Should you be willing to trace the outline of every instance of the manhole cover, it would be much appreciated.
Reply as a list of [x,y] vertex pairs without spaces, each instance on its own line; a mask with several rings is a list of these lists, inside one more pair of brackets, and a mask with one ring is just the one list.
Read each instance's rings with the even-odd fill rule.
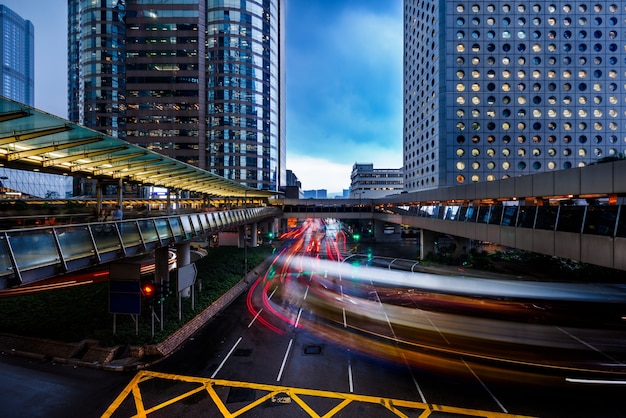
[[233,352],[233,356],[240,357],[248,357],[251,355],[252,351],[252,349],[237,349]]
[[322,347],[319,345],[310,345],[304,347],[304,354],[320,354],[322,350]]

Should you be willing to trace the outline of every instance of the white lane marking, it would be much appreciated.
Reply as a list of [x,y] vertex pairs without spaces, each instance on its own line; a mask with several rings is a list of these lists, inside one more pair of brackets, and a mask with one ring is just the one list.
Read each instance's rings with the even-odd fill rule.
[[347,323],[346,312],[345,308],[342,308],[343,320],[344,329],[345,328],[347,328]]
[[607,354],[595,347],[579,338],[563,329],[559,327],[555,327],[570,337],[575,340],[592,350],[619,364],[623,364],[623,363]]
[[461,360],[483,387],[491,397],[494,400],[504,413],[509,413],[506,409],[484,383],[469,365],[464,361],[466,360],[461,359]]
[[302,311],[302,308],[300,308],[298,313],[297,318],[295,322],[294,327],[297,328],[298,326]]
[[278,288],[278,287],[277,285],[269,296],[268,295],[268,300],[271,300],[272,296],[274,295]]
[[212,380],[214,378],[234,351],[239,343],[241,342],[242,338],[243,337],[239,337],[239,338],[233,346],[219,366],[211,376]]
[[279,381],[281,380],[282,374],[284,370],[285,365],[290,351],[293,341],[293,339],[291,339],[288,346],[284,356],[282,364],[278,375],[276,380]]
[[307,285],[303,299],[304,300],[306,300],[309,290],[310,286],[308,285]]
[[564,379],[568,382],[575,383],[597,384],[619,385],[626,385],[626,381],[621,381],[603,380],[591,379],[569,378]]
[[410,365],[409,364],[408,360],[405,355],[402,351],[402,356],[404,360],[406,366],[420,396],[422,404],[423,403],[427,403],[425,396],[421,389],[418,382],[413,373],[413,371]]
[[249,324],[248,323],[248,327],[249,329],[256,320],[263,310],[264,309],[260,309],[257,313],[253,318]]
[[348,369],[349,385],[349,389],[350,393],[353,393],[354,391],[353,382],[353,378],[351,364],[350,360],[348,360]]

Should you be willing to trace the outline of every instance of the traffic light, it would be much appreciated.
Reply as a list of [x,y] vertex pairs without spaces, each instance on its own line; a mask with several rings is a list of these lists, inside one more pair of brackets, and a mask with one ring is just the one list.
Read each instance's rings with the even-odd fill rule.
[[358,242],[360,239],[360,234],[356,233],[354,235],[353,233],[353,238],[355,242]]
[[273,239],[274,235],[275,234],[271,231],[268,232],[268,237],[270,240]]
[[145,281],[141,283],[141,293],[143,297],[147,300],[152,300],[157,296],[158,290],[157,292],[157,287],[155,283],[151,281]]

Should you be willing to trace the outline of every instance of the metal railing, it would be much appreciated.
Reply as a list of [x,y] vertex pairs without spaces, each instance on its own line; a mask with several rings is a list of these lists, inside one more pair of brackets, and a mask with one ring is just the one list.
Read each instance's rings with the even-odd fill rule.
[[131,219],[122,221],[96,222],[29,228],[13,229],[0,231],[0,289],[47,278],[125,257],[133,256],[148,252],[155,248],[186,241],[216,233],[266,218],[278,215],[280,210],[270,207],[257,207],[216,212],[209,212]]

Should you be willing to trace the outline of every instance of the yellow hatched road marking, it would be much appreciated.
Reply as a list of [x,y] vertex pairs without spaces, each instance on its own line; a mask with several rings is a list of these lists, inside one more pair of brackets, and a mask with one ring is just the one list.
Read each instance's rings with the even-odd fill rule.
[[[380,397],[328,391],[233,381],[169,374],[143,370],[138,372],[135,376],[105,411],[101,418],[110,418],[128,397],[132,394],[136,411],[135,417],[146,417],[152,413],[183,400],[193,395],[206,391],[224,418],[235,418],[270,400],[283,399],[284,395],[288,395],[292,399],[312,418],[332,418],[351,403],[356,402],[380,405],[399,417],[408,418],[406,414],[400,411],[398,407],[421,410],[420,418],[427,418],[434,412],[451,413],[471,417],[498,418],[532,418],[526,416],[497,412],[471,409]],[[145,407],[140,384],[152,379],[160,379],[190,383],[196,383],[200,386],[147,409]],[[263,396],[256,399],[237,411],[229,411],[224,402],[215,390],[215,387],[238,388],[245,388],[268,392]],[[301,396],[341,400],[342,401],[325,414],[320,416]]]

